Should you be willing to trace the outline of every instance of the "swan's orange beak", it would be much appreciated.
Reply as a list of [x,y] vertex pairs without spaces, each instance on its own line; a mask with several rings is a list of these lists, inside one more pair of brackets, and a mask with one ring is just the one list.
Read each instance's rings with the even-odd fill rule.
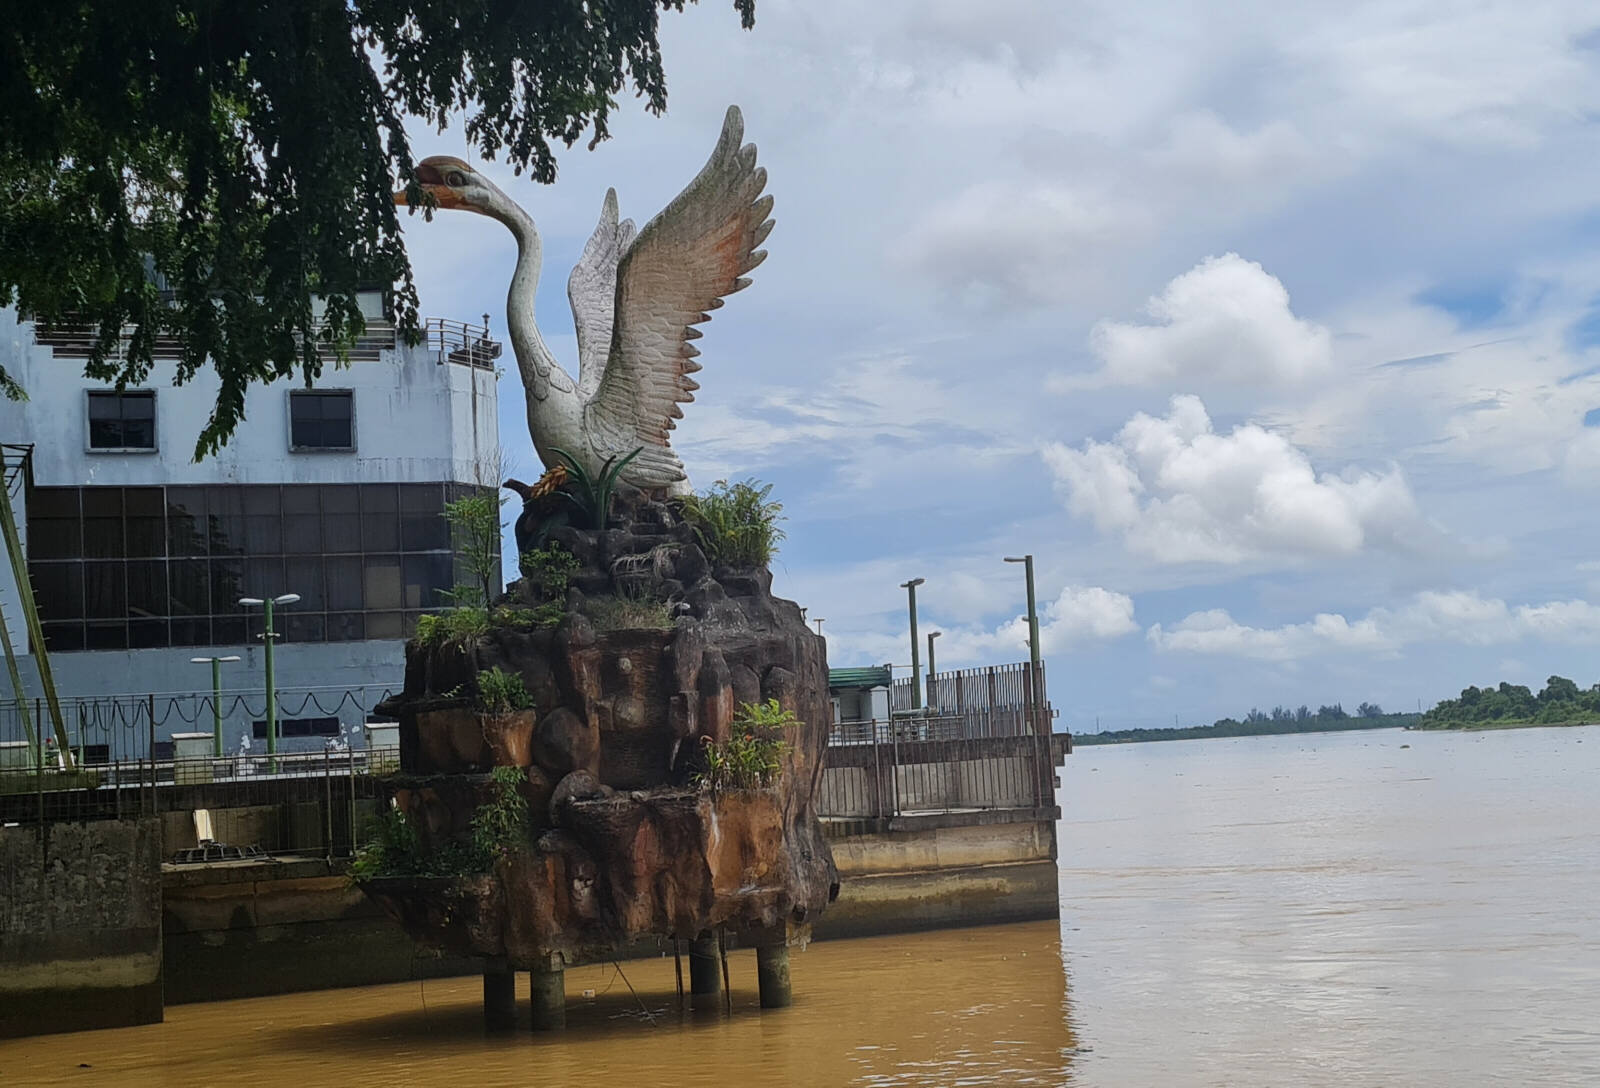
[[[466,202],[452,189],[447,186],[431,184],[423,184],[421,188],[432,195],[435,207],[442,209],[454,209],[464,207]],[[398,206],[409,206],[406,190],[401,190],[394,193],[393,197],[394,203]]]
[[[435,206],[441,209],[451,209],[464,207],[467,203],[455,190],[445,183],[442,175],[436,166],[430,161],[424,161],[416,166],[415,171],[420,187],[431,195]],[[400,190],[393,195],[394,203],[398,206],[409,206],[406,190]]]

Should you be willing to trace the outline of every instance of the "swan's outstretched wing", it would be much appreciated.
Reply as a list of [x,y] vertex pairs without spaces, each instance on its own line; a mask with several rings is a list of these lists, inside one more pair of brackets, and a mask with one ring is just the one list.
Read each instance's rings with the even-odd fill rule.
[[615,188],[607,190],[598,224],[569,277],[568,292],[576,329],[579,359],[579,396],[585,400],[592,396],[604,373],[613,333],[616,280],[619,261],[636,234],[632,220],[619,221]]
[[689,376],[701,368],[692,341],[702,334],[692,326],[709,320],[709,311],[722,305],[722,298],[749,285],[743,274],[758,266],[767,254],[757,248],[770,232],[772,197],[762,195],[767,172],[756,165],[755,145],[740,145],[744,125],[737,107],[729,107],[720,140],[706,165],[690,185],[644,228],[622,257],[617,274],[613,331],[605,372],[584,410],[587,427],[604,448],[624,454],[641,445],[644,449],[623,476],[646,486],[664,486],[684,479],[683,466],[669,446],[669,432],[698,385]]

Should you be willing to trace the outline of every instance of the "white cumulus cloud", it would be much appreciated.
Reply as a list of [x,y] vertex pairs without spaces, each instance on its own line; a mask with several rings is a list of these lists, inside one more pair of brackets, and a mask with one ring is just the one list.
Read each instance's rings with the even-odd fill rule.
[[1452,642],[1478,646],[1506,644],[1529,638],[1564,644],[1600,642],[1600,607],[1580,599],[1512,606],[1500,598],[1486,598],[1473,591],[1422,591],[1398,608],[1374,608],[1353,622],[1339,613],[1321,613],[1304,622],[1271,627],[1255,627],[1237,622],[1227,611],[1219,609],[1193,613],[1167,628],[1157,623],[1146,632],[1149,642],[1159,650],[1286,661],[1339,652],[1390,654],[1416,643]]
[[1139,412],[1108,442],[1088,441],[1080,449],[1053,442],[1042,455],[1072,513],[1090,519],[1101,532],[1121,534],[1130,548],[1163,562],[1239,563],[1269,557],[1351,555],[1371,545],[1404,546],[1409,532],[1422,525],[1411,491],[1398,467],[1379,472],[1348,469],[1339,474],[1317,473],[1305,454],[1281,435],[1252,424],[1240,425],[1229,434],[1217,434],[1200,398],[1190,395],[1173,397],[1168,415],[1159,419]]
[[1151,323],[1100,322],[1091,332],[1091,346],[1103,369],[1089,380],[1102,384],[1158,385],[1176,382],[1214,381],[1235,384],[1294,384],[1327,372],[1332,364],[1332,338],[1328,329],[1295,316],[1286,287],[1259,264],[1231,252],[1205,261],[1173,279],[1146,307]]

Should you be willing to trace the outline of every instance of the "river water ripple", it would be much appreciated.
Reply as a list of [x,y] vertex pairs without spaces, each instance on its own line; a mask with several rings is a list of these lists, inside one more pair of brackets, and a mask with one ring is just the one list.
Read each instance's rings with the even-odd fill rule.
[[796,1007],[764,1014],[756,1005],[753,953],[733,953],[734,1015],[681,1013],[669,958],[569,970],[570,1029],[563,1035],[483,1038],[478,979],[444,980],[170,1008],[164,1025],[0,1042],[0,1084],[290,1085],[553,1085],[615,1081],[624,1084],[939,1086],[1598,1085],[1600,1071],[1600,728],[1441,735],[1386,732],[1079,748],[1062,773],[1061,921],[816,944],[792,957]]

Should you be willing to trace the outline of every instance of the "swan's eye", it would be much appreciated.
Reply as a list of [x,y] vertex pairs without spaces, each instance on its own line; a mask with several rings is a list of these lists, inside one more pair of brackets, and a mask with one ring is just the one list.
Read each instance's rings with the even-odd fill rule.
[[466,183],[466,178],[464,174],[459,171],[452,171],[445,176],[447,184],[455,188],[465,187]]

